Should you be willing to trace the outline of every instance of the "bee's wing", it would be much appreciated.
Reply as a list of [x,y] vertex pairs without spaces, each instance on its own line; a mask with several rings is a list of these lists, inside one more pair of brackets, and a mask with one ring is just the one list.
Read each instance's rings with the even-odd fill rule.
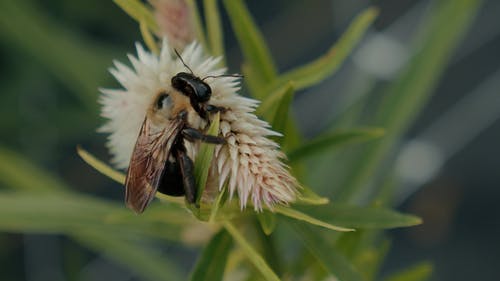
[[128,207],[141,214],[154,197],[160,183],[163,172],[165,167],[165,163],[168,159],[172,146],[182,127],[182,120],[178,119],[171,120],[171,123],[163,129],[158,129],[147,117],[143,123],[132,155],[125,184],[126,188],[125,200]]

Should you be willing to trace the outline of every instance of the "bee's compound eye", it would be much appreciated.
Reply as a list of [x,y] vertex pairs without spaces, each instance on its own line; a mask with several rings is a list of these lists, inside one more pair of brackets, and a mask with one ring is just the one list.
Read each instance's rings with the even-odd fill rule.
[[210,99],[211,95],[211,90],[210,86],[206,83],[204,82],[200,82],[202,83],[197,84],[197,90],[196,88],[197,97],[199,102],[206,102]]
[[172,105],[172,101],[170,96],[167,93],[163,92],[158,96],[158,98],[156,104],[157,109],[161,110],[164,109],[168,108]]

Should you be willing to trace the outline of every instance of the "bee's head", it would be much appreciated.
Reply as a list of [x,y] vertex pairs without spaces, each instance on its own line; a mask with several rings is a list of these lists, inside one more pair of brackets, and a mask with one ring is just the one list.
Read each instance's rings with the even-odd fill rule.
[[199,78],[192,74],[184,72],[180,72],[171,79],[172,87],[176,89],[185,95],[199,103],[203,103],[207,102],[210,98],[212,93],[210,86]]

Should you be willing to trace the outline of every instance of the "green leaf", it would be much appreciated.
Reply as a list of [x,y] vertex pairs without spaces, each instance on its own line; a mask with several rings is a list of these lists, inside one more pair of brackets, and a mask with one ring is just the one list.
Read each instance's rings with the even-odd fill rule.
[[146,7],[143,3],[137,0],[114,0],[112,1],[125,11],[128,15],[134,19],[139,23],[143,21],[149,30],[153,31],[154,33],[159,34],[159,27],[152,12],[150,8]]
[[[126,175],[121,172],[116,170],[107,164],[102,161],[98,159],[87,151],[82,148],[78,146],[77,148],[77,152],[82,159],[90,166],[102,174],[115,181],[123,185],[125,184]],[[160,200],[181,205],[184,205],[184,200],[180,197],[175,197],[167,195],[158,192],[154,195]]]
[[[373,247],[369,245],[363,245],[363,243],[357,244],[358,251],[356,255],[352,260],[357,268],[364,268],[362,273],[366,280],[375,280],[375,278],[378,274],[389,249],[390,243],[386,240],[381,242],[382,243],[377,242],[377,247]],[[340,241],[335,244],[340,246]]]
[[[256,230],[251,232],[255,234],[255,238],[254,242],[256,246],[262,251],[262,255],[264,259],[268,262],[268,264],[279,277],[284,273],[283,270],[284,257],[282,253],[278,250],[278,246],[276,242],[276,238],[279,234],[275,235],[271,235],[274,230],[276,229],[276,225],[272,225],[277,222],[276,215],[271,213],[272,217],[272,222],[271,223],[272,230],[268,234],[263,231],[258,231],[263,227],[261,223],[257,221],[254,221],[254,229]],[[257,279],[261,276],[257,276],[256,275]]]
[[311,189],[307,187],[302,187],[301,191],[298,197],[297,204],[323,205],[329,203],[329,199],[327,197],[323,197],[317,194]]
[[260,225],[263,231],[266,235],[271,235],[274,230],[276,226],[276,215],[271,212],[265,210],[262,212],[257,214],[257,217]]
[[387,277],[382,280],[386,281],[425,281],[430,279],[433,269],[433,265],[427,262],[423,262],[403,270],[396,273],[394,273]]
[[326,271],[337,277],[338,280],[347,281],[365,281],[357,268],[347,260],[348,259],[339,252],[332,248],[329,244],[319,232],[302,223],[294,221],[288,221],[292,226],[295,231],[311,253]]
[[[199,149],[194,165],[194,175],[196,180],[197,188],[197,193],[196,204],[199,205],[203,192],[205,188],[208,176],[209,170],[211,166],[214,152],[215,148],[215,145],[204,142],[202,142]],[[220,114],[221,113],[217,113],[212,120],[209,128],[206,133],[207,135],[218,136],[219,132]]]
[[[168,206],[152,206],[141,216],[137,216],[122,205],[113,204],[105,201],[79,194],[63,193],[42,194],[38,193],[9,193],[1,192],[0,197],[0,230],[12,232],[59,233],[69,234],[80,229],[98,229],[104,231],[161,238],[175,239],[180,235],[178,226],[195,221],[190,214],[180,208],[172,205]],[[174,229],[172,224],[177,225]]]
[[[247,87],[251,96],[254,97],[263,97],[264,95],[262,88],[263,84],[260,77],[259,76],[260,74],[253,69],[251,64],[248,62],[243,62],[241,66],[241,70],[244,77],[243,81],[244,83]],[[258,112],[257,115],[259,115]]]
[[226,230],[223,229],[213,237],[203,251],[196,264],[190,280],[194,281],[213,280],[215,281],[222,280],[228,257],[232,243],[231,237]]
[[[272,119],[271,125],[274,130],[281,133],[284,133],[289,119],[289,114],[293,100],[294,94],[293,84],[284,94],[280,100],[275,111],[274,110],[274,115]],[[280,142],[284,142],[287,135],[284,135]]]
[[110,166],[98,159],[87,151],[77,145],[77,152],[80,157],[89,165],[95,169],[102,174],[115,181],[123,185],[125,184],[126,175],[125,174],[114,169]]
[[226,202],[228,198],[227,186],[224,186],[221,190],[216,199],[211,210],[210,219],[209,217],[209,222],[215,222],[216,219],[218,215],[219,210],[223,207]]
[[356,17],[338,41],[329,50],[326,54],[312,62],[283,74],[268,87],[266,92],[272,92],[293,80],[297,90],[303,89],[319,83],[327,77],[332,75],[336,71],[349,55],[360,40],[366,31],[373,22],[378,14],[377,8],[368,8]]
[[203,27],[196,0],[185,0],[186,3],[191,13],[192,19],[194,23],[196,36],[196,40],[202,44],[203,46],[207,46],[206,40],[205,37],[205,32]]
[[157,55],[160,53],[156,42],[147,25],[145,21],[142,19],[139,23],[141,34],[145,43],[151,52],[152,52]]
[[311,157],[324,152],[334,150],[346,145],[367,141],[382,137],[386,131],[380,128],[361,128],[357,129],[353,129],[344,131],[337,131],[321,135],[305,143],[288,153],[289,162],[296,162],[308,157]]
[[20,155],[10,150],[0,147],[0,182],[4,183],[7,187],[22,190],[34,192],[61,191],[66,189],[63,183],[57,179],[48,175],[40,170],[26,159]]
[[[201,201],[203,193],[207,184],[208,175],[212,164],[212,161],[215,148],[215,144],[210,144],[202,141],[198,153],[194,162],[194,175],[197,188],[197,194],[195,204],[187,204],[187,206],[198,219],[204,221],[208,221],[216,218],[212,209],[213,207],[212,202],[205,203]],[[207,135],[218,136],[219,130],[220,115],[218,112],[212,120],[209,128],[206,133]],[[217,210],[220,206],[216,206]]]
[[236,243],[238,244],[245,255],[249,260],[262,275],[265,280],[272,281],[279,281],[280,279],[273,271],[258,252],[256,250],[244,237],[237,229],[235,226],[228,221],[223,222],[224,227],[231,235]]
[[256,114],[262,117],[266,120],[271,121],[274,119],[275,113],[282,100],[288,95],[293,95],[295,88],[293,82],[290,82],[277,89],[270,95],[264,98],[262,102],[256,110]]
[[414,226],[422,223],[421,219],[415,216],[398,212],[390,209],[378,207],[362,207],[343,204],[333,203],[328,205],[316,206],[296,206],[296,209],[312,216],[327,223],[337,224],[342,226],[363,229],[381,229]]
[[[224,56],[223,35],[220,16],[217,0],[204,0],[204,6],[206,22],[208,39],[208,44],[211,55],[216,56]],[[224,65],[226,63],[221,63]]]
[[320,220],[313,217],[304,213],[291,208],[292,207],[288,207],[276,206],[278,207],[274,207],[274,211],[288,217],[315,225],[323,227],[332,230],[336,231],[345,232],[354,231],[354,229],[339,226]]
[[295,85],[291,82],[278,89],[267,97],[261,105],[257,109],[256,114],[263,117],[264,119],[269,121],[272,125],[273,130],[284,134],[284,137],[278,139],[279,143],[284,151],[296,146],[300,143],[302,138],[296,124],[293,120],[291,115],[289,114],[295,90]]
[[[282,144],[282,149],[284,152],[288,152],[293,149],[300,145],[303,141],[303,137],[296,123],[292,117],[288,118],[288,122],[286,124],[286,129],[284,130],[285,136],[283,139]],[[296,166],[293,166],[295,172],[298,172]]]
[[[74,237],[85,245],[101,252],[113,259],[127,266],[145,278],[156,280],[179,280],[183,279],[174,266],[166,258],[158,256],[155,252],[145,249],[143,243],[138,244],[128,238],[133,237],[146,237],[166,239],[179,239],[182,225],[194,222],[191,216],[182,209],[172,205],[167,206],[153,205],[140,217],[125,209],[123,205],[118,206],[114,204],[82,195],[72,194],[65,185],[26,161],[20,156],[6,150],[0,149],[0,173],[8,172],[8,176],[2,175],[3,180],[8,179],[9,186],[30,191],[36,187],[42,190],[52,190],[51,193],[22,192],[10,193],[0,192],[0,231],[8,232],[63,233]],[[16,167],[17,171],[8,171],[12,167]],[[4,167],[1,163],[10,163]]]
[[112,233],[108,232],[102,233],[101,231],[85,229],[76,232],[72,235],[75,239],[84,245],[102,254],[132,270],[143,278],[150,280],[184,280],[184,274],[178,271],[179,266],[175,264],[164,256],[159,255],[158,251],[151,250],[145,247],[144,243],[129,239],[125,239],[121,233],[115,232]]
[[[228,13],[230,21],[244,56],[245,60],[251,67],[255,74],[258,75],[261,82],[268,82],[273,80],[276,75],[276,69],[266,44],[260,31],[254,22],[247,8],[242,0],[224,0],[223,2]],[[262,98],[262,95],[257,95],[256,98]]]
[[337,197],[341,201],[353,201],[365,185],[378,170],[379,164],[390,151],[396,141],[408,127],[429,99],[450,58],[463,35],[470,25],[477,12],[481,2],[477,0],[446,0],[433,2],[434,6],[428,22],[424,24],[416,45],[416,53],[396,81],[391,84],[386,91],[375,117],[375,125],[386,128],[387,135],[384,139],[369,146],[356,163]]

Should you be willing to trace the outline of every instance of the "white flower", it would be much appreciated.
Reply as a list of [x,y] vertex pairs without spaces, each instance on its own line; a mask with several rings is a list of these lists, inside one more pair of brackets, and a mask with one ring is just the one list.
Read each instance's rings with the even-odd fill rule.
[[[227,143],[216,147],[208,184],[215,184],[219,191],[227,185],[231,198],[237,194],[242,209],[250,201],[256,210],[261,210],[264,204],[270,208],[277,203],[286,204],[295,200],[297,193],[298,183],[290,174],[287,166],[283,164],[284,154],[279,151],[279,145],[266,137],[281,135],[271,130],[268,123],[258,119],[254,113],[258,101],[238,95],[239,82],[237,77],[227,77],[206,78],[206,81],[212,90],[212,97],[208,103],[228,109],[220,114],[220,135],[226,139]],[[164,39],[161,54],[157,56],[144,50],[142,46],[137,44],[137,57],[128,55],[132,68],[115,61],[114,66],[110,71],[123,87],[123,89],[102,89],[100,101],[102,105],[102,115],[108,122],[99,130],[110,134],[108,144],[115,166],[123,169],[128,167],[132,152],[142,123],[148,109],[159,90],[171,89],[171,78],[180,72],[188,71],[177,56],[173,53],[173,49]],[[181,56],[197,77],[217,76],[225,73],[225,69],[217,68],[218,58],[205,57],[201,46],[193,42],[182,51]],[[195,159],[198,145],[185,140],[189,157]],[[197,129],[205,129],[202,121]],[[207,192],[211,189],[207,185]]]

